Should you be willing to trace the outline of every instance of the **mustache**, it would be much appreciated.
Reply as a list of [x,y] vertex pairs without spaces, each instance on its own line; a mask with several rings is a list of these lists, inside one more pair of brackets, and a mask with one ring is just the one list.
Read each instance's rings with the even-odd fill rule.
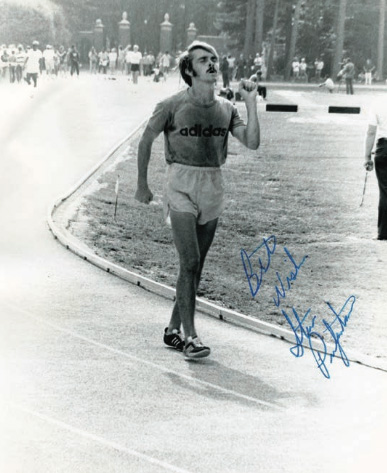
[[217,71],[214,65],[210,65],[208,68],[207,72],[212,73],[212,72],[216,72]]

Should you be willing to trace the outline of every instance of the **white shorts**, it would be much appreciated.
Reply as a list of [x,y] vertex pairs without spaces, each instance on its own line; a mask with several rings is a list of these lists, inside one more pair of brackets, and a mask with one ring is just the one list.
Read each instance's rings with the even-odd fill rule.
[[184,212],[192,213],[197,219],[198,224],[203,225],[208,222],[219,217],[223,211],[225,206],[223,179],[221,169],[217,167],[208,167],[190,166],[176,163],[168,164],[166,182],[164,192],[164,216],[168,222],[169,211]]

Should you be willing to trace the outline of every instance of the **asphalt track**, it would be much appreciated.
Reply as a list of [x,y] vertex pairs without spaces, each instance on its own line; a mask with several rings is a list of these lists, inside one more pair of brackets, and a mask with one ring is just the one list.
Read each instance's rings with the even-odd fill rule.
[[161,92],[168,93],[177,85],[171,81],[157,89],[152,84],[140,85],[136,91],[127,82],[85,77],[79,80],[44,83],[31,99],[26,88],[16,99],[8,88],[1,90],[3,108],[8,114],[1,116],[0,211],[2,226],[0,236],[0,334],[1,400],[0,471],[5,473],[66,472],[249,472],[337,472],[384,471],[384,447],[387,430],[387,373],[354,364],[347,367],[337,358],[331,366],[332,380],[321,376],[310,351],[296,360],[289,352],[289,345],[276,339],[204,316],[198,315],[199,332],[214,351],[210,359],[197,363],[185,362],[181,355],[162,346],[161,336],[172,307],[171,302],[112,276],[85,262],[66,250],[51,236],[46,223],[47,207],[97,163],[150,112]]

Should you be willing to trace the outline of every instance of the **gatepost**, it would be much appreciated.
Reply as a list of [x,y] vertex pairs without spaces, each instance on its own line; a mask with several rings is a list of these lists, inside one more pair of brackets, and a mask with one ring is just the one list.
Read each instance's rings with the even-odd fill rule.
[[164,22],[159,26],[161,27],[160,34],[160,52],[165,53],[167,50],[170,54],[171,53],[172,49],[172,32],[173,26],[171,22],[170,24],[168,12],[166,13],[164,17]]
[[123,12],[122,19],[119,23],[119,44],[123,46],[123,48],[126,48],[130,43],[131,45],[130,36],[130,23],[127,18],[127,12]]
[[192,22],[191,21],[187,30],[187,46],[191,44],[196,38],[197,34],[197,28],[196,28],[194,23]]
[[96,22],[94,29],[94,46],[98,53],[99,52],[103,49],[104,49],[104,26],[101,19],[97,19]]

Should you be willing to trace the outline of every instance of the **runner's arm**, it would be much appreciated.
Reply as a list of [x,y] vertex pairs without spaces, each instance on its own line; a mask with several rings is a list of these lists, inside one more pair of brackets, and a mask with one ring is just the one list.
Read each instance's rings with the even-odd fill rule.
[[247,125],[236,127],[232,132],[235,137],[248,148],[255,150],[259,147],[260,141],[260,129],[257,112],[256,98],[257,96],[257,84],[250,81],[241,81],[239,88],[239,92],[244,100],[247,112]]
[[135,195],[135,199],[142,203],[149,204],[149,202],[153,200],[153,195],[149,188],[148,183],[148,168],[150,160],[153,142],[159,134],[155,132],[147,126],[140,140],[138,148],[138,156],[137,160],[138,168],[138,172],[137,189]]
[[369,125],[368,128],[365,143],[365,161],[364,165],[367,171],[372,171],[373,167],[373,163],[371,157],[371,155],[375,140],[377,127],[374,125]]

